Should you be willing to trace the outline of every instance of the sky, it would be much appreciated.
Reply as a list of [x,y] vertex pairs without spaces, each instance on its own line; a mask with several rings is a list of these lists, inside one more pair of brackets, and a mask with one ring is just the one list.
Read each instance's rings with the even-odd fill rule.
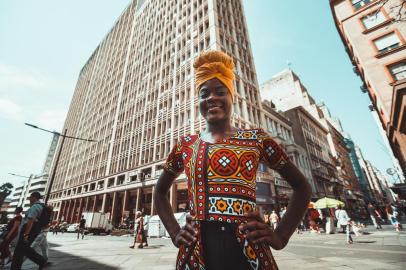
[[[64,1],[44,0],[40,1],[32,0],[23,1],[1,0],[0,6],[0,183],[9,182],[17,186],[25,179],[9,175],[9,172],[22,175],[40,174],[53,135],[25,126],[25,121],[52,130],[61,131],[80,70],[87,60],[131,0],[74,0]],[[290,65],[317,102],[325,101],[333,115],[340,118],[345,130],[362,149],[365,157],[383,172],[393,165],[368,108],[369,98],[360,91],[361,80],[353,73],[351,64],[334,25],[328,1],[305,0],[301,1],[293,0],[243,0],[250,39],[259,83],[261,84]]]

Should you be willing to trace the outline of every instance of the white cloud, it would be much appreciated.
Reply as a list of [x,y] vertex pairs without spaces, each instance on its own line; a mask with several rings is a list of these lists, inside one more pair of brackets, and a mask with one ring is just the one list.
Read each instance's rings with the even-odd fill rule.
[[52,130],[61,131],[66,117],[67,112],[66,111],[58,110],[47,110],[40,113],[39,114],[34,121],[33,124],[37,125],[43,128]]
[[45,80],[43,76],[29,71],[22,70],[18,68],[0,63],[0,91],[15,90],[25,89],[27,88],[32,89],[36,89],[41,88],[45,84],[44,82]]
[[3,118],[11,120],[16,120],[18,121],[23,119],[23,108],[14,102],[8,99],[0,98],[0,117]]

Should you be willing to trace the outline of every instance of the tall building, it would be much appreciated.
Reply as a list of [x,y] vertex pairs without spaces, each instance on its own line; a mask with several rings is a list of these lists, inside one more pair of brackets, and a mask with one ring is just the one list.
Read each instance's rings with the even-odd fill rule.
[[[316,191],[308,155],[305,149],[301,146],[295,143],[292,127],[293,123],[281,112],[277,112],[272,102],[265,100],[262,103],[264,115],[264,121],[262,124],[262,128],[272,136],[285,150],[290,159],[298,168],[303,174],[309,182],[312,188],[313,194],[316,197]],[[257,183],[257,202],[260,206],[262,204],[261,199],[265,200],[273,199],[272,205],[267,205],[269,206],[265,209],[269,211],[274,207],[279,208],[280,206],[287,205],[293,191],[290,185],[275,171],[271,170],[262,164],[261,164],[259,168]],[[266,195],[261,189],[262,186],[264,191],[268,189],[263,185],[268,185],[268,181],[272,190]]]
[[[194,85],[193,61],[203,51],[213,49],[223,50],[234,58],[236,75],[235,86],[237,94],[232,122],[235,126],[246,128],[256,126],[263,120],[259,91],[243,9],[242,1],[198,0],[133,0],[124,11],[81,70],[64,126],[71,136],[95,139],[96,143],[66,139],[63,148],[50,198],[59,219],[77,221],[82,211],[101,211],[110,214],[113,224],[118,224],[122,218],[134,215],[135,210],[142,210],[147,214],[154,214],[153,199],[153,190],[166,158],[180,136],[188,133],[192,134],[204,129],[204,120],[200,117]],[[182,175],[170,189],[170,200],[174,211],[184,211],[188,206],[186,176]]]
[[292,127],[294,137],[294,141],[299,145],[305,149],[308,154],[312,173],[312,177],[315,186],[316,194],[312,194],[314,198],[319,198],[328,196],[331,197],[335,195],[334,188],[334,184],[336,177],[335,169],[330,156],[327,138],[328,130],[323,127],[318,120],[311,115],[308,111],[301,106],[286,110],[285,114],[293,124]]
[[378,170],[367,160],[364,157],[361,150],[358,146],[355,146],[355,152],[358,159],[360,165],[366,177],[370,189],[373,197],[373,200],[380,203],[384,201],[384,190],[382,186],[381,180],[378,174],[377,173]]
[[317,104],[306,88],[301,82],[299,77],[291,70],[287,69],[277,74],[270,80],[261,85],[261,95],[264,99],[272,101],[278,110],[284,111],[293,124],[293,131],[296,143],[306,149],[309,157],[314,181],[317,192],[317,197],[332,196],[340,198],[340,194],[344,193],[344,180],[338,178],[337,162],[334,158],[333,153],[335,147],[331,131],[332,127],[324,116],[323,110]]
[[363,193],[365,198],[368,202],[372,202],[374,199],[372,192],[371,194],[371,189],[368,182],[367,177],[364,172],[361,166],[356,153],[356,148],[355,144],[349,136],[347,133],[344,139],[349,150],[349,157],[351,161],[351,163],[362,193]]
[[350,150],[347,146],[344,135],[344,131],[342,127],[341,122],[338,118],[332,116],[328,107],[323,102],[317,106],[322,110],[323,114],[323,120],[326,124],[329,131],[328,138],[330,149],[332,153],[333,161],[337,169],[338,177],[341,181],[342,185],[343,186],[337,185],[337,188],[343,187],[344,188],[343,192],[338,192],[343,194],[342,199],[353,202],[360,201],[364,202],[364,196],[362,192],[356,175],[353,168],[350,156]]
[[389,141],[394,153],[402,166],[398,165],[394,160],[395,167],[401,174],[403,166],[403,173],[401,177],[404,182],[404,176],[406,165],[406,116],[405,112],[406,102],[406,28],[404,21],[406,10],[402,1],[396,0],[379,1],[375,0],[329,0],[335,24],[351,61],[354,66],[354,71],[363,81],[361,88],[362,92],[367,92],[371,100],[370,108],[377,112],[380,125],[385,132],[384,140]]

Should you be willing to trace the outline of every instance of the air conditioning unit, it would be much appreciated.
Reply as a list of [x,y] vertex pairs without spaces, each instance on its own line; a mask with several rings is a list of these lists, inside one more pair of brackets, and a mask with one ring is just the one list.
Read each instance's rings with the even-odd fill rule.
[[364,93],[367,93],[368,91],[368,89],[366,85],[364,84],[360,86],[360,90]]

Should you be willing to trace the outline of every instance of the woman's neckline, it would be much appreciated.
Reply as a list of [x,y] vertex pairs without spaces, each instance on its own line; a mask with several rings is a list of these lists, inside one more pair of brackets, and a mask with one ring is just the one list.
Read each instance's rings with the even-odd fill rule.
[[221,142],[225,142],[236,136],[237,133],[241,131],[244,131],[245,129],[236,128],[234,132],[231,133],[231,134],[220,139],[215,140],[214,142],[210,142],[205,140],[201,137],[201,135],[203,131],[200,131],[196,134],[198,135],[198,139],[203,142],[209,144],[216,144]]

